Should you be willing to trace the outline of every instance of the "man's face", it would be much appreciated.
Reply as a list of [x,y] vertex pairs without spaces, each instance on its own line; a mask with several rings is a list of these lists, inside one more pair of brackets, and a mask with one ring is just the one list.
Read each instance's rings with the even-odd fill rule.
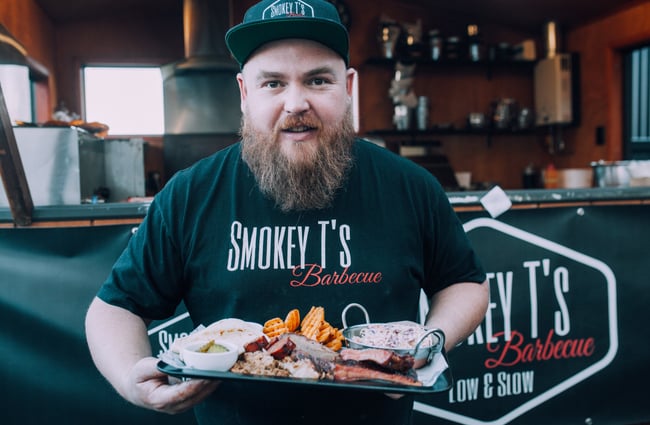
[[268,43],[253,54],[237,78],[241,92],[243,157],[254,173],[262,191],[274,199],[283,210],[302,210],[327,206],[342,183],[350,164],[350,148],[354,135],[351,113],[351,95],[354,70],[345,68],[343,60],[333,51],[315,42],[291,39]]

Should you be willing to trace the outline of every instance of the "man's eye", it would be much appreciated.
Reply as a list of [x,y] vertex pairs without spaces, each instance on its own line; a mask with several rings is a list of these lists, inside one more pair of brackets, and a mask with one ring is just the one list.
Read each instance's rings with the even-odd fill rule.
[[266,82],[263,86],[269,88],[277,88],[281,86],[280,82],[278,81],[268,81],[270,82]]
[[326,80],[322,78],[315,78],[311,80],[311,84],[317,86],[319,86],[327,84],[327,80]]

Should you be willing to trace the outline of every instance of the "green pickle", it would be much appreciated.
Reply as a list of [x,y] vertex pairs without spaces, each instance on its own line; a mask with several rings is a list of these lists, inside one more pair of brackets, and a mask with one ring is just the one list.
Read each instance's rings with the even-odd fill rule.
[[218,353],[227,352],[228,350],[227,348],[222,345],[214,343],[212,344],[211,344],[207,351],[209,353]]
[[223,345],[217,344],[212,340],[202,346],[197,350],[198,352],[207,353],[218,353],[229,352],[228,348],[224,347]]

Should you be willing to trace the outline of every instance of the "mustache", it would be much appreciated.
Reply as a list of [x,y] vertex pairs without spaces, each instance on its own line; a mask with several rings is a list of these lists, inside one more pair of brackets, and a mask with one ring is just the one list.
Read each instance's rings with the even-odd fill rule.
[[316,117],[311,114],[305,112],[303,113],[293,114],[289,115],[282,120],[277,126],[277,130],[281,131],[299,127],[304,127],[316,129],[320,129],[322,125],[321,121]]

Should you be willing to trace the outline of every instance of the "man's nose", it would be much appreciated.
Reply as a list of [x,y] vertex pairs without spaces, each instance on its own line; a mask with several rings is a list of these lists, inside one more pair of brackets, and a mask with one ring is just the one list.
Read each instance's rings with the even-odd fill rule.
[[285,111],[290,114],[294,114],[301,113],[307,111],[310,107],[307,90],[303,87],[297,85],[293,85],[288,88],[285,93],[284,107]]

